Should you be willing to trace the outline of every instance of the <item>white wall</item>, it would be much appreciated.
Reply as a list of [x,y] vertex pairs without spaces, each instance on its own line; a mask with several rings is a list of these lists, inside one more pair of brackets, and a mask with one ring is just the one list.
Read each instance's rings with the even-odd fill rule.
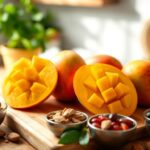
[[150,10],[149,8],[150,4],[150,0],[122,0],[119,4],[106,7],[102,8],[81,8],[77,7],[55,6],[42,6],[43,9],[49,9],[56,15],[57,23],[62,29],[63,33],[63,46],[65,49],[80,48],[86,49],[92,52],[109,54],[114,56],[121,60],[123,64],[131,60],[145,57],[142,50],[140,40],[140,36],[141,30],[143,23],[150,15]]

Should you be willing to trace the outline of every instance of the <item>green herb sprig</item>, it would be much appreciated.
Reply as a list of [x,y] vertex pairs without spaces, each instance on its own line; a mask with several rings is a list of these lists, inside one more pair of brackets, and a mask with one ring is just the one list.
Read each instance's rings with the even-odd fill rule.
[[57,28],[53,25],[51,24],[54,24],[54,20],[53,15],[49,12],[44,12],[39,9],[35,4],[30,1],[32,0],[20,0],[16,3],[8,2],[5,0],[0,0],[0,32],[5,42],[5,45],[10,48],[22,48],[28,50],[33,50],[40,47],[44,52],[46,45],[47,39],[51,40],[51,36],[57,35],[59,33],[58,32]]
[[69,128],[67,129],[61,134],[60,139],[58,143],[61,144],[67,144],[78,143],[83,146],[84,146],[88,145],[90,137],[88,132],[88,128],[86,127],[82,128]]

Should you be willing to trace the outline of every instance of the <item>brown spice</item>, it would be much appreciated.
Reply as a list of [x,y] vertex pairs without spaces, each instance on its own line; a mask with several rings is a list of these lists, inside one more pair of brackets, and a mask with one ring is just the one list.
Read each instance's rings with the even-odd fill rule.
[[85,115],[84,117],[83,113],[77,111],[71,108],[64,108],[63,110],[59,111],[58,111],[54,114],[49,115],[48,118],[48,119],[58,123],[67,123],[65,124],[70,123],[78,123],[84,120],[85,120]]

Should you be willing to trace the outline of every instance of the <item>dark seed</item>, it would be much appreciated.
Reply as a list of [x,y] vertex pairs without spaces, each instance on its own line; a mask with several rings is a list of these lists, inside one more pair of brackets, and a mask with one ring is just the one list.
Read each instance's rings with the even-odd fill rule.
[[117,118],[117,114],[110,114],[109,117],[110,120],[113,121],[117,121],[118,117]]

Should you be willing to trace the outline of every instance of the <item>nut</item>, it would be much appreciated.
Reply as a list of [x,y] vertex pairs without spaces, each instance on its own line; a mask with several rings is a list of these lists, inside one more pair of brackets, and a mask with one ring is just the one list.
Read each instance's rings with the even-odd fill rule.
[[105,130],[110,128],[111,124],[111,120],[105,120],[101,122],[101,129],[104,129]]
[[77,123],[82,121],[85,120],[85,116],[80,112],[78,112],[75,110],[71,108],[65,108],[61,111],[59,111],[53,114],[51,114],[48,116],[48,120],[49,119],[58,123]]
[[14,142],[18,142],[20,139],[20,135],[19,134],[15,132],[12,132],[8,134],[7,137],[9,141]]
[[67,117],[69,117],[76,113],[76,111],[74,109],[70,108],[67,109],[66,107],[62,112],[62,116]]

